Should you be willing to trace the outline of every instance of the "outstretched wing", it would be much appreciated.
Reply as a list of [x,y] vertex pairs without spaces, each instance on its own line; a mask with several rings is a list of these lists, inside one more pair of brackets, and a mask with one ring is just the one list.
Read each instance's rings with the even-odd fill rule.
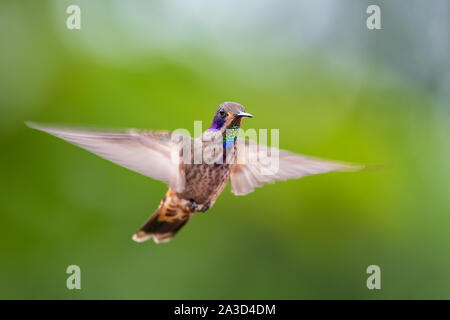
[[305,156],[274,148],[263,146],[246,140],[238,148],[238,152],[237,163],[233,165],[230,178],[231,184],[231,191],[236,195],[244,195],[253,192],[255,187],[260,187],[266,183],[272,183],[289,179],[296,179],[305,176],[335,171],[357,171],[363,169],[363,165],[343,163]]
[[61,127],[57,127],[27,122],[26,124],[30,127],[50,134],[65,140],[73,144],[90,151],[95,154],[114,163],[152,178],[163,181],[177,191],[181,187],[180,176],[176,159],[174,157],[178,156],[177,150],[176,146],[172,143],[170,133],[163,131],[145,131],[131,130],[122,133],[118,132],[104,132],[74,129]]

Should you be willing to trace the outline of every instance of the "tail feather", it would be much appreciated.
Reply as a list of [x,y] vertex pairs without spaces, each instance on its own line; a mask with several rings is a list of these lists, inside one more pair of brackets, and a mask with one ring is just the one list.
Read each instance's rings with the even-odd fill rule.
[[142,242],[152,238],[157,243],[167,242],[171,240],[182,227],[192,218],[193,214],[184,203],[184,201],[175,196],[169,188],[169,190],[164,198],[161,202],[157,210],[143,226],[139,229],[137,233],[133,235],[133,241]]

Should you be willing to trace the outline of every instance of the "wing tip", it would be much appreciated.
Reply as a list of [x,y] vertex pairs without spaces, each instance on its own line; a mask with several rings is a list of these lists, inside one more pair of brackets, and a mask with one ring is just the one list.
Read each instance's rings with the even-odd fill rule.
[[342,171],[351,172],[356,172],[365,170],[367,167],[366,165],[362,164],[351,164],[345,163],[347,164],[342,164],[345,166],[342,169]]
[[39,127],[40,127],[38,123],[30,121],[25,121],[24,124],[28,127],[34,129],[40,130]]
[[33,129],[45,132],[50,133],[54,127],[50,125],[41,124],[36,122],[30,121],[24,121],[25,125],[30,128]]

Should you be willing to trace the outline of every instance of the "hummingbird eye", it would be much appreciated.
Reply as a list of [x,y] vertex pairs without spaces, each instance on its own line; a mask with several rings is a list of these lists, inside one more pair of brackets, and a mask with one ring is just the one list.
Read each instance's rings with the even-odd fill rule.
[[219,112],[222,117],[225,115],[225,110],[224,109],[220,109]]

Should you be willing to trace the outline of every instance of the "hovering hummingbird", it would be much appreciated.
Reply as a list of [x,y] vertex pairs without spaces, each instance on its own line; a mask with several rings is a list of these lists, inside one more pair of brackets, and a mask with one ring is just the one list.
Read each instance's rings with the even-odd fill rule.
[[[97,155],[122,166],[152,178],[165,182],[170,187],[156,210],[146,223],[131,238],[139,243],[152,238],[157,243],[170,241],[193,216],[197,212],[204,212],[211,208],[229,181],[231,182],[231,191],[236,195],[245,195],[267,183],[333,171],[354,171],[362,169],[362,165],[342,163],[304,156],[271,147],[268,151],[277,154],[278,167],[276,171],[265,170],[269,164],[257,155],[264,147],[246,139],[241,143],[237,143],[239,129],[244,117],[253,118],[242,105],[232,102],[223,102],[216,110],[210,127],[198,138],[188,138],[193,147],[200,138],[202,142],[201,147],[202,151],[208,148],[212,149],[210,161],[198,163],[194,161],[195,148],[183,148],[182,143],[174,139],[169,131],[141,131],[132,129],[125,132],[104,132],[57,127],[27,122],[29,127],[46,132],[92,152]],[[243,146],[249,150],[247,155],[238,159],[238,154]]]

